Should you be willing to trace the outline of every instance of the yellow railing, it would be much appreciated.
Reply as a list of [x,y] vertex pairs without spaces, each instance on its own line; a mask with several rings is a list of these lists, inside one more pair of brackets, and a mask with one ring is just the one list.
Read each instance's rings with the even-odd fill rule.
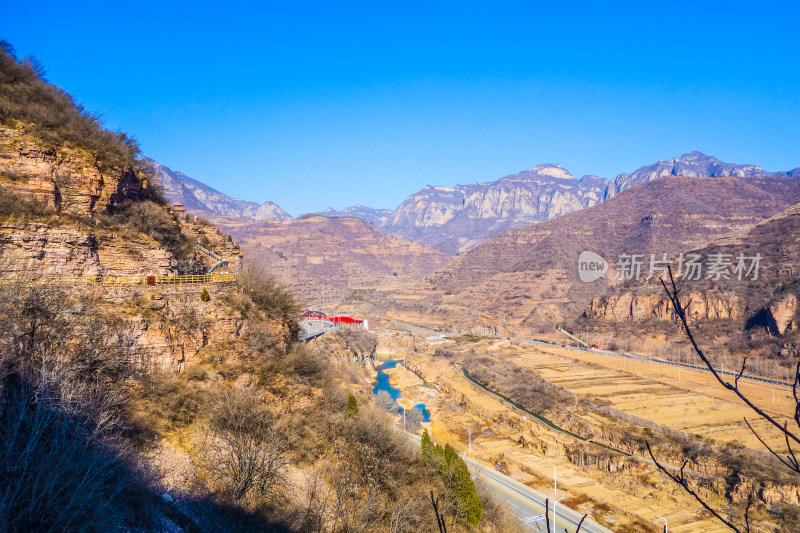
[[15,284],[30,285],[84,286],[119,286],[205,283],[234,282],[238,279],[234,273],[211,273],[200,275],[175,275],[171,276],[163,275],[141,276],[106,276],[84,277],[46,277],[32,278],[14,277],[0,278],[0,285],[11,285]]

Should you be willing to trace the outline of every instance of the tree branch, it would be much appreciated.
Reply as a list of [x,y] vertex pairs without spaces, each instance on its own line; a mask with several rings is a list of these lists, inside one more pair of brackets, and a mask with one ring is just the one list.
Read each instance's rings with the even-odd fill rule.
[[[676,287],[671,267],[667,266],[672,288],[668,288],[663,278],[659,278],[670,300],[677,315],[681,320],[685,332],[692,345],[694,350],[715,378],[722,386],[731,391],[750,408],[784,434],[786,438],[794,441],[800,445],[800,437],[790,432],[776,420],[765,412],[739,391],[738,380],[744,370],[744,363],[742,370],[735,380],[734,386],[723,379],[698,344],[689,326],[684,307],[681,303],[679,294],[680,290]],[[795,399],[799,401],[795,413],[795,419],[800,426],[800,400],[798,400],[797,387],[800,377],[800,367],[796,374],[794,391]]]
[[[655,457],[650,446],[649,441],[645,441],[648,452],[651,458],[659,470],[666,475],[677,484],[681,486],[686,492],[692,496],[708,511],[719,520],[732,530],[738,533],[743,533],[734,524],[725,519],[716,511],[705,502],[702,497],[688,486],[688,481],[684,474],[684,470],[686,463],[681,467],[679,475],[675,475],[669,472]],[[749,533],[749,524],[746,530]]]

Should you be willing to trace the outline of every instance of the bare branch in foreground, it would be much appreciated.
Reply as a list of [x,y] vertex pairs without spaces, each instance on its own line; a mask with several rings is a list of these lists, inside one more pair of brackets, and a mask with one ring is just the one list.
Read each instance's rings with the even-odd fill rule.
[[[704,501],[702,497],[689,487],[688,482],[684,473],[684,469],[688,461],[683,464],[678,475],[673,474],[666,469],[655,457],[651,449],[649,442],[645,441],[649,455],[659,470],[666,475],[685,490],[690,495],[694,497],[705,509],[731,529],[738,533],[743,533],[734,524],[724,518],[708,504]],[[749,523],[745,531],[750,532]]]

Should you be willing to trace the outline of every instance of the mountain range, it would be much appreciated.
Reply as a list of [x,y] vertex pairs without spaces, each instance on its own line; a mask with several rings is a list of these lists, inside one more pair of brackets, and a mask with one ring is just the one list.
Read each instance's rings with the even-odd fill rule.
[[292,218],[289,214],[276,204],[270,201],[260,204],[228,196],[199,181],[148,158],[144,158],[157,178],[166,198],[170,203],[181,202],[187,210],[199,215],[205,216],[216,215],[230,217],[250,219],[260,221],[269,219],[288,220]]
[[[650,254],[675,260],[681,254],[697,254],[706,261],[717,253],[733,259],[740,253],[750,257],[760,254],[760,277],[739,280],[733,275],[716,280],[704,276],[695,282],[681,283],[692,319],[707,338],[712,336],[729,349],[759,354],[783,352],[797,338],[800,321],[800,272],[797,265],[800,252],[797,230],[800,219],[800,174],[794,172],[777,175],[759,171],[746,176],[695,177],[666,175],[635,184],[595,206],[501,234],[467,251],[414,287],[390,296],[390,303],[378,302],[397,317],[414,323],[434,324],[448,330],[495,334],[550,334],[558,324],[593,332],[594,338],[615,339],[633,338],[665,346],[664,335],[680,338],[658,279],[660,272],[649,278]],[[593,282],[582,282],[578,272],[578,260],[583,251],[595,252],[609,262],[606,275]],[[633,281],[617,276],[624,254],[642,254],[641,276]]]
[[[590,175],[577,179],[560,165],[545,164],[489,182],[451,186],[428,186],[406,198],[395,210],[376,209],[361,205],[356,205],[340,210],[329,208],[319,214],[329,217],[356,217],[368,221],[388,235],[418,242],[436,250],[452,255],[458,255],[505,231],[530,225],[593,206],[612,198],[633,185],[644,183],[666,176],[751,178],[768,176],[791,177],[800,175],[800,168],[785,172],[767,172],[757,165],[725,163],[714,157],[695,151],[682,156],[643,167],[629,174],[623,173],[612,180]],[[272,202],[260,204],[230,197],[187,176],[152,161],[153,166],[170,202],[181,201],[188,210],[202,214],[261,221],[271,219],[284,221],[291,219],[289,214]]]

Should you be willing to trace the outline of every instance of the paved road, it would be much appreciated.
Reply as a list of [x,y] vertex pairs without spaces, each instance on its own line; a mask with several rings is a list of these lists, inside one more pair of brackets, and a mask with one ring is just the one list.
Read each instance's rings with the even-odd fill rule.
[[[547,496],[471,458],[462,456],[477,482],[481,482],[501,501],[507,503],[514,516],[528,529],[541,533],[545,533],[547,528],[544,522],[545,518],[545,503]],[[558,533],[574,533],[583,515],[560,504],[556,508],[556,529]],[[598,524],[587,517],[581,528],[581,533],[612,533],[609,529]],[[418,444],[422,438],[418,435],[405,432],[409,439]],[[553,504],[551,498],[550,505],[550,520],[552,525],[553,515]]]
[[320,336],[329,330],[333,329],[336,327],[332,321],[328,320],[319,320],[313,319],[304,321],[300,324],[301,330],[298,335],[298,340],[303,341],[307,341]]

